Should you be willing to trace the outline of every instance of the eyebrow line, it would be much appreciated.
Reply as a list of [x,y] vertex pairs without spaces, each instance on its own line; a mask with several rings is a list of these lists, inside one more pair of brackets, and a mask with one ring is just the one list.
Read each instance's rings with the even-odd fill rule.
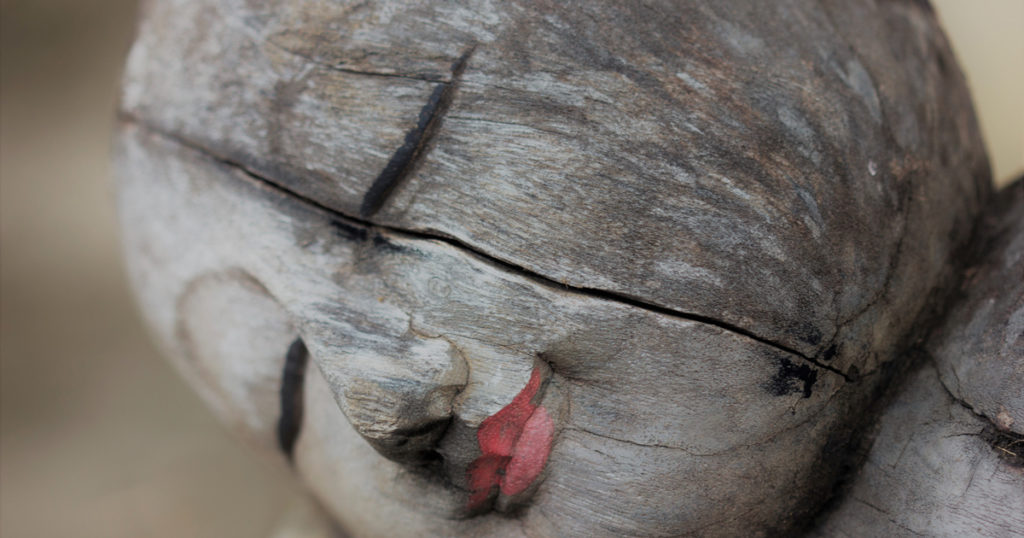
[[417,163],[425,154],[426,148],[437,129],[438,125],[450,107],[456,90],[469,58],[475,49],[473,45],[460,56],[452,66],[452,73],[450,81],[438,83],[430,95],[426,104],[421,108],[416,125],[407,133],[403,144],[394,153],[384,169],[367,190],[359,210],[360,217],[364,219],[371,217],[379,211],[395,190],[412,172]]

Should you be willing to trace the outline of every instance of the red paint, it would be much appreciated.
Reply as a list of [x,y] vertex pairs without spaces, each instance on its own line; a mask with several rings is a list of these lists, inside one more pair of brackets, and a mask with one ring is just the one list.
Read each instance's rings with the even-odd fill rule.
[[522,492],[533,482],[543,469],[549,455],[554,429],[553,422],[545,408],[531,402],[539,390],[541,382],[539,370],[535,368],[527,384],[508,405],[482,422],[477,433],[478,444],[482,454],[468,468],[470,492],[469,509],[478,508],[489,499],[496,487],[504,495],[512,495]]
[[500,485],[500,492],[506,495],[515,495],[525,490],[542,471],[547,459],[553,437],[553,422],[544,407],[538,406],[536,410],[527,421],[521,434],[515,445],[512,457],[505,469],[505,475]]

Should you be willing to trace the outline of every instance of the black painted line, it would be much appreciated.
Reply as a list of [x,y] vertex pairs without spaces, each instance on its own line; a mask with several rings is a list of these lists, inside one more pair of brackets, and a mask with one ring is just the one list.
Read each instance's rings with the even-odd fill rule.
[[280,391],[280,415],[277,426],[277,434],[279,446],[289,460],[293,460],[294,446],[301,429],[303,417],[303,410],[304,379],[308,358],[308,351],[301,338],[297,338],[289,347],[286,354]]
[[426,104],[421,108],[417,123],[406,135],[403,144],[394,153],[382,171],[368,189],[361,204],[359,213],[362,218],[369,218],[379,211],[398,185],[402,183],[410,174],[435,131],[439,121],[449,109],[454,92],[469,57],[473,51],[472,47],[453,64],[451,82],[440,82],[431,94]]

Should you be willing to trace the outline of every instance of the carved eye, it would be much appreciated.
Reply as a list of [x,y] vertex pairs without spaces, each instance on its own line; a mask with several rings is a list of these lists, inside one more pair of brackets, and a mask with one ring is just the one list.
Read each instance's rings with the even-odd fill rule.
[[269,448],[279,446],[289,449],[297,433],[296,412],[301,413],[301,394],[294,388],[300,386],[306,351],[287,313],[259,282],[240,270],[228,271],[200,276],[188,285],[177,304],[177,334],[183,349],[182,370],[222,421],[239,434]]

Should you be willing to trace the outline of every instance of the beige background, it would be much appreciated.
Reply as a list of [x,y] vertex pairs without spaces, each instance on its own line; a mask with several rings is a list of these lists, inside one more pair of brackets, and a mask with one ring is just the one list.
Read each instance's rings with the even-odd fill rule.
[[[295,493],[287,472],[259,458],[228,437],[152,348],[134,312],[119,263],[107,159],[117,76],[131,37],[135,6],[133,0],[0,0],[0,76],[0,358],[0,537],[244,537],[265,535]],[[1024,170],[1024,0],[944,0],[936,2],[971,84],[998,180],[1003,184]]]

